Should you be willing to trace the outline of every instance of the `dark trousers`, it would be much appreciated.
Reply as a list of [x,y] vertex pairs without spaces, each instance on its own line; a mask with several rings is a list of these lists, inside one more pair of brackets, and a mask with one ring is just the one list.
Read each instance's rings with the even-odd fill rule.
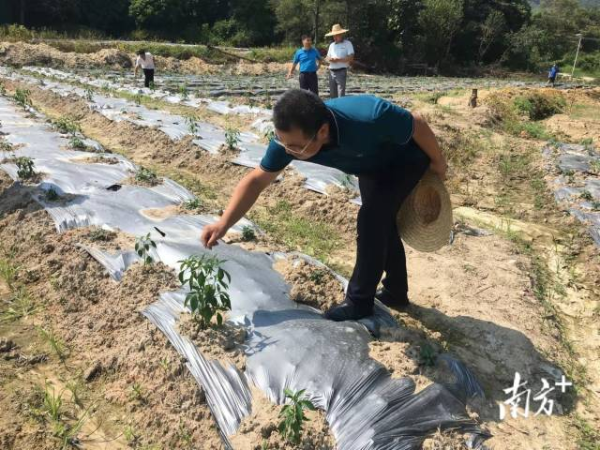
[[143,69],[144,75],[145,76],[144,85],[146,87],[150,87],[150,82],[154,83],[154,69]]
[[300,88],[306,90],[310,91],[317,95],[319,94],[318,89],[318,77],[316,72],[300,72],[299,78]]
[[382,285],[400,300],[408,291],[407,271],[405,251],[397,230],[396,217],[399,208],[426,171],[429,164],[426,158],[411,164],[405,164],[400,167],[391,167],[379,172],[359,176],[359,185],[362,201],[357,220],[357,257],[355,267],[349,283],[346,296],[347,300],[365,310],[370,309],[374,303],[374,296],[384,271],[386,275]]

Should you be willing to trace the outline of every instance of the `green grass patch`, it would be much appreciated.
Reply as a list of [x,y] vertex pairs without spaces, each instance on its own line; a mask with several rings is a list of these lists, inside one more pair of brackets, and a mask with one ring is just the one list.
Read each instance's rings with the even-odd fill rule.
[[523,96],[519,96],[514,99],[513,103],[517,111],[520,113],[528,116],[530,120],[536,121],[545,119],[563,111],[566,105],[566,101],[562,94],[551,94],[537,92],[533,92]]
[[580,435],[577,441],[577,448],[581,450],[600,450],[600,432],[596,430],[588,423],[584,419],[580,417],[576,417],[574,424],[578,431]]
[[501,93],[490,95],[486,102],[490,108],[490,111],[496,127],[509,134],[520,137],[548,140],[553,137],[538,120],[548,117],[558,112],[562,111],[566,104],[562,94],[556,93],[546,94],[534,93],[512,99],[507,99]]
[[569,114],[571,118],[576,119],[594,119],[598,120],[599,115],[598,114],[598,108],[596,105],[580,104],[573,104],[570,108],[570,112]]
[[553,134],[547,131],[543,124],[535,122],[507,121],[503,122],[501,129],[506,132],[514,136],[530,138],[542,140],[549,140],[553,138]]
[[271,236],[279,242],[292,249],[301,251],[326,263],[331,253],[338,245],[340,238],[337,232],[330,226],[316,220],[310,220],[294,215],[291,205],[287,201],[283,200],[278,202],[276,206],[267,209],[266,213],[257,211],[253,214],[255,222]]
[[286,46],[281,47],[275,47],[255,48],[250,50],[247,56],[249,58],[257,61],[266,63],[271,62],[285,63],[291,61],[294,54],[298,47]]

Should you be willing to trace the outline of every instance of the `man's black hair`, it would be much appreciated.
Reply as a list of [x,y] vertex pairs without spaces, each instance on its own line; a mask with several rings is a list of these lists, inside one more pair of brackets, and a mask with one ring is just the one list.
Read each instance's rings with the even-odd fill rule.
[[303,34],[301,38],[302,42],[303,41],[306,39],[311,39],[312,41],[312,36],[308,34]]
[[288,132],[293,128],[299,128],[308,137],[314,136],[324,123],[328,122],[329,113],[327,108],[323,101],[316,95],[310,91],[299,89],[291,89],[282,95],[273,108],[273,122],[276,129],[281,131]]
[[138,50],[137,54],[141,56],[145,56],[146,52],[146,50],[145,49],[142,49]]

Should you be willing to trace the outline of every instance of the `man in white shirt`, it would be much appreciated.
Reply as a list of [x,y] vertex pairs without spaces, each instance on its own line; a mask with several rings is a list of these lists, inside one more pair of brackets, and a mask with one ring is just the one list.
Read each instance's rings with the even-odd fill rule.
[[150,83],[154,84],[154,73],[155,67],[154,60],[152,54],[143,50],[139,50],[135,65],[134,72],[134,77],[137,77],[138,69],[141,67],[144,73],[145,79],[144,83],[145,87],[151,87]]
[[354,51],[352,43],[345,38],[345,34],[348,30],[343,28],[338,24],[334,24],[330,33],[326,34],[327,37],[332,36],[334,40],[329,47],[326,59],[329,63],[329,76],[330,98],[335,98],[345,96],[345,92],[347,76],[347,71],[349,64],[354,58]]

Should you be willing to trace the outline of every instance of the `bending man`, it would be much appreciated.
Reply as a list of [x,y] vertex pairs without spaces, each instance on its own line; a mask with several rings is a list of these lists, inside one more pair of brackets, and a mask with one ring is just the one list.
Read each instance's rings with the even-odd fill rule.
[[294,160],[301,160],[339,169],[349,174],[358,175],[362,202],[357,221],[357,258],[344,303],[335,306],[326,313],[327,318],[337,321],[356,320],[372,314],[378,285],[385,270],[384,289],[377,293],[377,298],[390,307],[403,310],[409,303],[405,252],[396,227],[396,215],[402,203],[429,167],[443,179],[446,171],[446,163],[432,130],[421,117],[377,97],[365,95],[339,98],[325,102],[315,95],[307,91],[296,89],[285,93],[273,108],[273,116],[276,138],[272,140],[260,165],[239,182],[225,211],[218,222],[204,227],[201,238],[206,247],[211,248],[254,204],[263,190]]

